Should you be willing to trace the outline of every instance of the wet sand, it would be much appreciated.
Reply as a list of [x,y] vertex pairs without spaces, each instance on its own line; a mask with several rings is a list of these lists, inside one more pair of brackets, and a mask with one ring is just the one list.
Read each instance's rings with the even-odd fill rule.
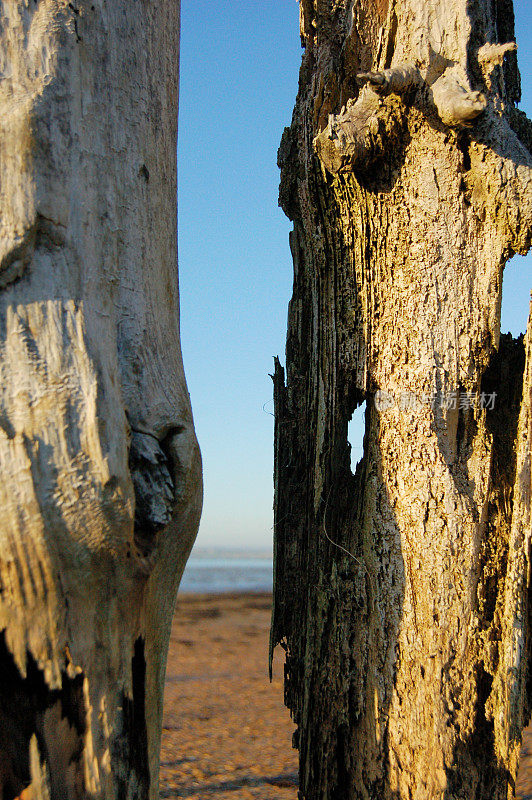
[[[271,595],[187,595],[179,598],[173,629],[168,663],[161,761],[161,798],[197,800],[297,800],[297,752],[290,747],[294,727],[283,704],[283,653],[278,650],[274,666],[274,680],[270,685],[267,672]],[[532,800],[532,728],[525,733],[516,798],[520,800]]]

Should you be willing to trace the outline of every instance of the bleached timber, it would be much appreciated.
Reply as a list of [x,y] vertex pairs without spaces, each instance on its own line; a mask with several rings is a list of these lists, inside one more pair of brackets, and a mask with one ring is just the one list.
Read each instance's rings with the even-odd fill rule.
[[179,3],[90,0],[1,0],[0,11],[0,469],[0,798],[55,798],[156,798],[165,661],[178,583],[196,533],[201,504],[201,465],[180,353],[177,267],[176,150],[178,89]]
[[[302,800],[505,800],[513,796],[522,728],[530,716],[530,561],[531,322],[524,341],[499,334],[503,268],[511,255],[528,252],[532,239],[532,125],[516,107],[520,91],[511,0],[302,0],[301,35],[305,49],[293,122],[280,143],[281,204],[293,223],[294,288],[289,313],[286,371],[276,366],[275,587],[272,647],[281,642],[287,651],[286,700],[297,724]],[[367,403],[364,455],[353,476],[346,430],[354,409]]]

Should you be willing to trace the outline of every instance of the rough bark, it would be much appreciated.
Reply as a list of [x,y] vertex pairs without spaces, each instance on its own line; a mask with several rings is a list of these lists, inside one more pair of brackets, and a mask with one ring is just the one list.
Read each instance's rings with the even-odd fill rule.
[[[527,253],[532,237],[532,142],[530,122],[514,107],[520,96],[511,0],[310,0],[301,3],[301,35],[305,48],[293,121],[280,143],[281,204],[295,226],[290,240],[294,263],[294,289],[289,311],[286,384],[284,370],[276,364],[275,597],[271,644],[286,648],[286,702],[297,724],[301,790],[303,800],[502,800],[513,796],[521,731],[531,711],[529,656],[530,489],[532,322],[523,341],[499,336],[503,266],[514,253]],[[346,430],[353,410],[367,401],[364,455],[353,476]]]
[[154,2],[123,0],[4,0],[0,1],[0,503],[0,797],[63,798],[157,798],[158,766],[165,662],[177,586],[196,532],[201,504],[201,466],[180,353],[177,268],[176,147],[177,128],[179,4],[173,0]]

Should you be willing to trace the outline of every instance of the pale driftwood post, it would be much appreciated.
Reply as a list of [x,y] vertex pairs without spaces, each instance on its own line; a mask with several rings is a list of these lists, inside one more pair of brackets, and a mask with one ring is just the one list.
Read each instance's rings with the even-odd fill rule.
[[59,0],[3,0],[0,9],[0,509],[0,797],[63,798],[156,798],[165,660],[177,586],[197,528],[201,502],[201,466],[180,353],[176,237],[176,139],[177,129],[179,4],[174,0]]
[[[294,291],[289,314],[286,379],[279,364],[276,371],[276,584],[272,644],[283,643],[287,651],[286,701],[298,724],[302,800],[505,800],[513,795],[522,726],[530,714],[530,478],[532,326],[524,341],[499,336],[502,275],[508,257],[529,250],[532,234],[532,125],[516,108],[519,91],[512,0],[302,0],[301,33],[305,49],[295,114],[280,146],[281,204],[293,222]],[[352,476],[346,430],[351,413],[367,400],[364,458]]]

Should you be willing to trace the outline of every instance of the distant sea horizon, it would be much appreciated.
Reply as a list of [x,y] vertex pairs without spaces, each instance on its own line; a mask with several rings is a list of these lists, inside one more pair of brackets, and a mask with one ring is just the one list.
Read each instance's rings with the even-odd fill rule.
[[198,547],[193,550],[184,572],[180,588],[180,594],[206,594],[271,592],[273,584],[273,557],[271,551],[250,548],[246,549],[206,547]]

